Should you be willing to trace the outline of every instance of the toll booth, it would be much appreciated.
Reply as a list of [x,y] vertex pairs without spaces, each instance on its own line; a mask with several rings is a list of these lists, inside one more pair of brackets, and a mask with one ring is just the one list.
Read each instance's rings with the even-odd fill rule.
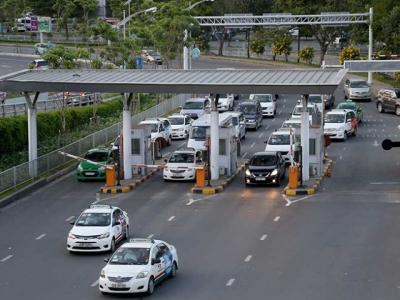
[[323,117],[323,111],[318,111],[312,115],[312,121],[309,130],[309,171],[310,177],[318,177],[322,176],[323,172],[324,148],[325,150],[324,140]]
[[147,167],[143,167],[146,165],[153,164],[152,160],[151,143],[151,133],[149,128],[143,127],[134,127],[131,132],[131,157],[132,171],[133,175],[140,175],[144,176],[147,172]]
[[237,168],[238,149],[237,148],[238,142],[234,132],[234,128],[230,127],[231,128],[223,128],[219,127],[219,169],[221,175],[231,176],[236,172]]

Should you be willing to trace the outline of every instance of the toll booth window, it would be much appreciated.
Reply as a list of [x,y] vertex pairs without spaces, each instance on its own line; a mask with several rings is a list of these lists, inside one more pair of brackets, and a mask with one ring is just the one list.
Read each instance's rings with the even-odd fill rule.
[[219,155],[226,155],[226,140],[224,139],[219,139]]
[[141,154],[140,147],[140,139],[136,138],[135,138],[133,139],[132,139],[131,143],[132,155],[139,155]]
[[309,155],[316,155],[316,139],[309,139]]

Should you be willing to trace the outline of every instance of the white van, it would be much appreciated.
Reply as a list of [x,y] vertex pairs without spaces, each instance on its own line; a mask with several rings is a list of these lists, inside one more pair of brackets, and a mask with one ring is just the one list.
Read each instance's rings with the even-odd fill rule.
[[[207,148],[206,134],[208,129],[210,128],[210,114],[206,113],[193,122],[189,135],[189,138],[187,146],[188,148],[192,148],[196,150],[206,150]],[[219,126],[223,128],[231,127],[233,126],[232,121],[232,117],[230,113],[224,113],[219,115]]]
[[282,128],[272,133],[266,143],[267,144],[265,150],[266,152],[271,151],[275,151],[280,152],[286,163],[289,164],[294,153],[294,149],[296,140],[295,135],[295,129],[291,128]]
[[227,112],[224,114],[230,114],[232,117],[232,124],[235,130],[235,135],[237,139],[241,139],[245,138],[246,131],[245,124],[245,118],[243,113],[241,112]]

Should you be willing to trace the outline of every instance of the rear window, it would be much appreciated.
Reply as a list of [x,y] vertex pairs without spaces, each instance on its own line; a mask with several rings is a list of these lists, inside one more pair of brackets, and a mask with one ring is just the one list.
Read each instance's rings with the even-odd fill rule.
[[286,134],[287,135],[273,134],[268,141],[268,144],[271,145],[290,145],[290,136]]

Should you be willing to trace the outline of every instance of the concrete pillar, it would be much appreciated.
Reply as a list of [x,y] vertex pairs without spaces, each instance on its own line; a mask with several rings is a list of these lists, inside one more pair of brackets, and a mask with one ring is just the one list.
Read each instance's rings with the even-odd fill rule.
[[124,104],[123,109],[123,161],[124,175],[124,179],[131,179],[132,177],[131,146],[131,122],[132,122],[131,118],[130,103],[132,98],[131,96],[132,94],[129,95],[125,94]]
[[301,135],[302,157],[302,178],[303,182],[309,180],[309,114],[307,110],[308,99],[308,95],[303,95],[303,101],[302,99],[303,108],[301,118]]
[[189,68],[189,49],[185,46],[183,49],[183,68],[184,70],[188,70]]
[[211,180],[219,180],[219,164],[218,160],[219,156],[219,116],[216,99],[217,98],[213,97],[211,102],[210,123],[210,143],[211,141],[210,150],[210,158]]
[[27,103],[28,125],[28,149],[29,155],[28,153],[29,163],[29,173],[31,177],[37,177],[37,119],[37,114],[36,103],[39,96],[39,92],[36,93],[34,99],[32,101],[28,92],[25,92],[24,94]]
[[[369,11],[370,16],[369,27],[369,37],[368,56],[368,60],[372,60],[373,46],[373,32],[372,28],[373,16],[373,8],[371,7]],[[368,84],[372,84],[372,72],[368,72]]]

